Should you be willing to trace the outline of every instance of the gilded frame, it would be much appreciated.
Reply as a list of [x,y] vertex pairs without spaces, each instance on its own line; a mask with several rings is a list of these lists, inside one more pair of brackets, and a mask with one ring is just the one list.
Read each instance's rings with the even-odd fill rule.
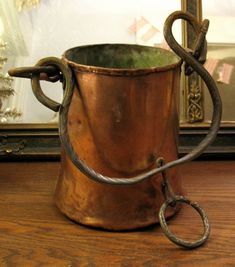
[[[181,120],[183,124],[203,122],[204,118],[203,95],[202,82],[199,76],[195,72],[188,77],[183,75],[183,100],[182,98],[183,106],[182,114]],[[182,10],[193,14],[201,23],[202,19],[202,4],[201,0],[182,0],[181,2]],[[185,47],[192,48],[194,41],[194,34],[193,30],[189,24],[183,21],[182,23],[183,35],[183,46]]]

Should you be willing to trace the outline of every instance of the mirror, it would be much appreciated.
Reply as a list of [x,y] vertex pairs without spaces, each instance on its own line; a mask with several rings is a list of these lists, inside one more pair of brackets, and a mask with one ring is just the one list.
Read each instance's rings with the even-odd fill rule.
[[[72,47],[94,43],[133,43],[145,45],[154,45],[167,48],[162,35],[163,24],[167,16],[173,11],[182,9],[191,13],[200,20],[202,16],[202,0],[181,0],[176,1],[168,0],[163,1],[159,0],[118,1],[110,0],[72,0],[68,1],[56,0],[0,0],[0,36],[1,40],[0,47],[1,82],[2,88],[6,89],[2,98],[1,111],[7,112],[9,116],[1,113],[0,156],[13,159],[39,157],[59,158],[60,146],[58,135],[56,114],[43,106],[36,100],[32,92],[29,80],[16,78],[12,81],[5,76],[7,69],[14,67],[33,66],[41,58],[51,56],[61,57],[64,51]],[[180,151],[186,152],[199,142],[202,133],[206,133],[208,129],[202,130],[202,127],[208,127],[208,123],[204,123],[208,113],[204,109],[204,91],[200,80],[196,74],[182,80],[181,103],[180,107],[181,115],[181,130],[180,141],[182,145]],[[193,35],[191,28],[180,21],[174,27],[174,35],[178,37],[177,41],[189,48],[192,44]],[[42,82],[42,87],[46,95],[57,101],[61,102],[62,94],[61,83]],[[226,142],[231,147],[231,128]],[[220,146],[213,151],[222,151]],[[5,77],[7,82],[3,87]]]

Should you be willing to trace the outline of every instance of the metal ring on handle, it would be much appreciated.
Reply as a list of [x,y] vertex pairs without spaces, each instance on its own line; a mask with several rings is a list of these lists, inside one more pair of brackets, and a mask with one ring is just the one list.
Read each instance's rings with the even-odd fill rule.
[[[182,196],[174,196],[174,199],[167,199],[163,204],[160,209],[159,214],[159,221],[162,229],[165,234],[168,238],[170,240],[174,243],[185,248],[191,249],[194,248],[198,247],[207,241],[208,238],[210,233],[210,227],[208,219],[205,211],[200,207],[198,203],[194,202],[192,202],[188,199]],[[203,234],[201,238],[195,241],[190,242],[179,238],[174,235],[169,229],[166,222],[165,217],[165,212],[168,206],[169,206],[173,203],[175,204],[178,202],[185,203],[193,207],[199,214],[202,220],[204,228],[204,230]]]
[[[168,178],[167,173],[165,170],[163,173],[162,171],[162,192],[165,198],[165,202],[162,205],[159,211],[159,221],[162,229],[167,238],[176,244],[185,248],[186,248],[190,249],[195,248],[201,245],[208,240],[210,232],[210,227],[208,219],[205,211],[200,207],[198,203],[192,201],[182,196],[175,195],[174,191]],[[172,233],[169,229],[166,222],[165,215],[166,210],[168,206],[175,207],[177,204],[177,202],[185,203],[193,207],[199,214],[202,220],[203,224],[204,230],[203,234],[201,238],[195,241],[190,242],[179,238]],[[165,162],[163,157],[157,159],[157,162],[158,166],[162,166],[166,163]]]
[[65,93],[63,101],[61,105],[45,96],[42,91],[39,80],[39,74],[33,73],[32,76],[32,86],[34,94],[41,103],[53,110],[59,110],[60,115],[59,118],[59,133],[61,141],[67,154],[75,166],[84,174],[88,177],[97,182],[106,183],[116,185],[129,185],[137,183],[175,166],[192,160],[199,156],[214,140],[220,125],[222,109],[221,99],[220,98],[217,87],[213,79],[203,66],[189,53],[179,45],[172,35],[172,26],[175,20],[179,19],[183,19],[194,25],[195,23],[195,18],[188,13],[178,11],[171,14],[167,19],[164,26],[164,35],[167,42],[174,52],[178,55],[199,74],[206,84],[209,90],[213,105],[213,114],[211,126],[209,131],[205,138],[200,143],[197,147],[188,154],[181,158],[171,162],[166,163],[164,166],[158,167],[139,175],[126,179],[127,178],[110,177],[102,175],[86,165],[79,157],[73,147],[68,133],[67,122],[68,112],[73,92],[73,77],[71,69],[64,63],[60,59],[52,57],[46,58],[41,60],[37,63],[36,67],[52,65],[62,72],[65,90]]

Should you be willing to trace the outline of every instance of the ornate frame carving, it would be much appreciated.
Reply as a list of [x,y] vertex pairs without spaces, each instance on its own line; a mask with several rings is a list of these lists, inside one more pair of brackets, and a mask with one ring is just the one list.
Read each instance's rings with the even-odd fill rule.
[[[199,76],[195,73],[194,73],[188,77],[184,77],[184,88],[183,111],[183,117],[182,115],[183,122],[189,123],[202,122],[204,118],[203,97],[202,82]],[[182,0],[182,10],[189,12],[195,16],[196,16],[199,21],[203,20],[202,19],[202,4],[201,0]],[[194,33],[192,27],[185,22],[183,22],[183,46],[185,47],[192,48],[194,41]]]

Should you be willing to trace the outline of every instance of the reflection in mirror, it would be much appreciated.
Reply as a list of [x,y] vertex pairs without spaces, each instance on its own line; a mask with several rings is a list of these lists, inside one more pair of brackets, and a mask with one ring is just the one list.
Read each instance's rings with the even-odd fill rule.
[[[7,61],[4,67],[4,71],[11,67],[33,66],[40,58],[51,56],[61,57],[64,51],[72,47],[82,45],[104,43],[135,43],[145,45],[167,47],[163,39],[163,35],[162,31],[164,22],[166,18],[172,11],[181,10],[180,1],[164,0],[166,1],[158,0],[121,1],[107,0],[98,1],[90,0],[75,0],[65,1],[61,0],[33,1],[7,0],[9,1],[0,0],[2,24],[2,32],[1,37],[3,41],[7,43],[6,53]],[[12,87],[14,90],[14,96],[10,96],[5,102],[6,107],[17,112],[19,115],[7,120],[10,122],[29,123],[46,123],[57,122],[57,115],[43,106],[36,100],[32,93],[29,80],[23,79],[15,78]],[[42,87],[46,95],[58,102],[61,102],[62,96],[61,84],[57,83],[42,82]],[[181,25],[179,21],[174,27],[174,34],[178,37],[178,41],[181,42]],[[32,8],[22,5],[22,2],[36,2],[35,6]]]

